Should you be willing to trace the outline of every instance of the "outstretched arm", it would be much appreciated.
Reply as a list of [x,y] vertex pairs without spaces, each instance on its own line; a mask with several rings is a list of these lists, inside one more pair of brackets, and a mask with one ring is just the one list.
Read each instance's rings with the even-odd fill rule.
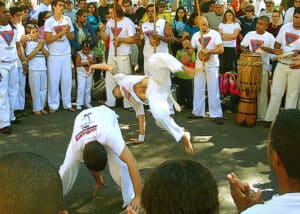
[[113,66],[109,65],[110,64],[101,63],[100,64],[96,64],[90,65],[89,70],[87,72],[88,75],[92,74],[93,70],[97,69],[100,70],[112,71],[113,70]]
[[95,180],[95,187],[93,193],[93,195],[95,195],[99,189],[103,186],[105,186],[105,183],[103,178],[101,172],[97,172],[92,170],[90,170],[90,172],[93,176]]

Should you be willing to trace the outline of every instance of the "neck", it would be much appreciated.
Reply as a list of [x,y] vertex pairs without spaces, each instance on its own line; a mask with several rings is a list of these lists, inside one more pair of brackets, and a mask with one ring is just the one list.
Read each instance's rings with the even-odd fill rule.
[[286,177],[279,177],[277,178],[279,187],[279,192],[280,194],[291,193],[300,192],[300,180],[293,179]]
[[78,27],[82,27],[83,25],[83,23],[81,22],[77,22]]
[[54,13],[53,16],[55,19],[56,20],[57,20],[61,19],[62,15],[63,14],[58,13]]
[[293,25],[293,28],[296,30],[300,30],[300,26],[297,26]]

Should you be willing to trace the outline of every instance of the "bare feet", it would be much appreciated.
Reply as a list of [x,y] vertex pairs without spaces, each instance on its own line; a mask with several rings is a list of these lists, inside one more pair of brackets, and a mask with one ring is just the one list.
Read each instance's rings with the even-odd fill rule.
[[42,113],[40,111],[37,111],[33,112],[34,114],[40,116],[38,115],[42,115]]
[[200,72],[204,72],[205,71],[204,67],[200,66],[202,67],[193,68],[189,68],[191,67],[184,66],[183,68],[184,72],[185,73],[191,77],[194,77],[196,73]]
[[188,154],[192,155],[193,153],[193,149],[190,139],[190,133],[188,132],[184,132],[184,134],[182,138],[184,144],[185,150]]

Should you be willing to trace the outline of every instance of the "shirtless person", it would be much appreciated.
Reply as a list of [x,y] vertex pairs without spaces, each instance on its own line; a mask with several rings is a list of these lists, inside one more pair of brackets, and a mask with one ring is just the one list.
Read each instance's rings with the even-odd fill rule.
[[[139,121],[139,138],[134,140],[136,142],[143,142],[145,137],[145,120],[143,104],[148,104],[151,112],[158,126],[166,130],[174,137],[177,142],[182,139],[186,153],[193,154],[193,148],[190,139],[190,133],[183,130],[183,128],[177,125],[172,117],[170,117],[169,107],[167,99],[172,96],[169,94],[170,86],[171,88],[170,71],[173,73],[178,72],[184,72],[191,76],[195,74],[196,70],[183,65],[173,56],[167,53],[156,53],[149,58],[149,67],[151,72],[151,76],[141,75],[126,75],[119,73],[114,76],[119,86],[115,87],[113,91],[114,96],[118,98],[123,97],[129,101],[130,105],[134,108]],[[99,65],[90,65],[90,73],[92,69],[98,69]],[[203,71],[203,67],[197,69],[197,71]]]

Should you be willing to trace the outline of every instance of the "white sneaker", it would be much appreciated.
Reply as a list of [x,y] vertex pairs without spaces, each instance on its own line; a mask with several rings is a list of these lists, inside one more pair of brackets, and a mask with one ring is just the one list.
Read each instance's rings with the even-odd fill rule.
[[86,104],[87,109],[88,108],[92,108],[93,106],[90,104]]
[[76,108],[76,110],[82,110],[82,106],[81,105],[77,105]]

